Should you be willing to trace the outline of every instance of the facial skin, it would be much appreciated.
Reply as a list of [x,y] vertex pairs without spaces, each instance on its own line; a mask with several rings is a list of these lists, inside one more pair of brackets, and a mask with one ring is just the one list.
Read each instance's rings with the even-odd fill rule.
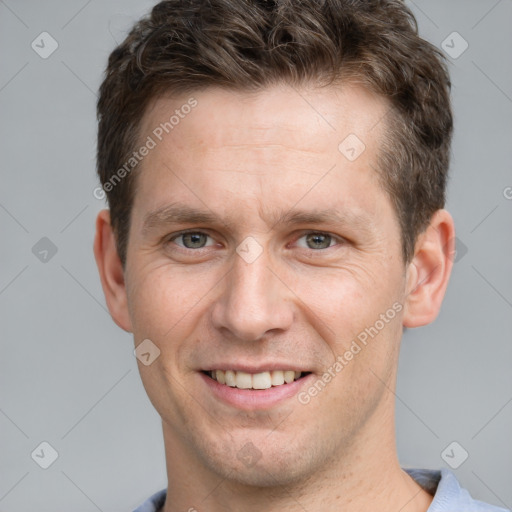
[[[385,126],[386,101],[355,86],[295,89],[282,84],[257,93],[209,89],[186,96],[157,99],[147,111],[142,122],[141,141],[193,95],[198,105],[147,155],[137,169],[137,185],[131,220],[126,268],[124,273],[116,252],[107,209],[98,214],[95,253],[109,310],[117,324],[134,335],[135,345],[148,338],[160,349],[160,356],[149,366],[138,363],[145,390],[162,419],[169,483],[165,512],[188,510],[229,511],[368,510],[425,511],[432,498],[400,469],[395,448],[393,393],[402,328],[422,326],[436,319],[452,266],[454,227],[449,213],[441,209],[418,240],[413,261],[407,265],[402,261],[400,229],[392,204],[377,179],[378,149]],[[291,369],[312,373],[294,384],[295,393],[272,404],[230,403],[217,395],[202,370],[217,369],[247,369],[253,373],[267,369]],[[356,338],[396,304],[399,310],[360,351],[306,404],[299,402],[298,393],[307,391],[350,347]],[[153,221],[144,226],[149,214],[172,204],[181,212],[192,208],[214,217],[210,219]],[[337,147],[350,134],[355,134],[367,147],[355,161],[349,161]],[[321,220],[303,217],[293,224],[285,220],[296,213],[317,214],[335,211],[342,219]],[[247,262],[236,248],[262,252],[254,261]],[[191,238],[177,236],[184,230],[201,233]],[[258,242],[250,246],[241,243],[249,236]],[[247,398],[262,391],[244,391]]]

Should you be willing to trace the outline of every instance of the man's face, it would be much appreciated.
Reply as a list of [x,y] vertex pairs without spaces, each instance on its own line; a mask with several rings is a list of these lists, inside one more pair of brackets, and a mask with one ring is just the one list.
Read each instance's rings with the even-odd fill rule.
[[[166,441],[177,454],[216,474],[243,482],[264,485],[281,484],[312,475],[330,460],[376,446],[382,433],[392,428],[392,393],[401,330],[401,305],[405,298],[405,267],[401,259],[400,229],[392,204],[376,178],[377,158],[387,103],[357,87],[299,89],[281,86],[254,93],[209,89],[192,95],[198,104],[158,141],[153,131],[186,103],[190,96],[156,101],[143,118],[141,141],[149,135],[157,142],[137,169],[137,185],[131,220],[125,280],[131,324],[136,344],[147,338],[159,348],[160,355],[150,366],[139,364],[145,389],[162,418]],[[295,374],[282,372],[301,372],[302,377],[291,383],[277,384]],[[248,386],[265,387],[276,384],[267,389],[238,389]],[[220,370],[217,381],[212,379],[210,371]],[[160,213],[170,205],[169,216]]]

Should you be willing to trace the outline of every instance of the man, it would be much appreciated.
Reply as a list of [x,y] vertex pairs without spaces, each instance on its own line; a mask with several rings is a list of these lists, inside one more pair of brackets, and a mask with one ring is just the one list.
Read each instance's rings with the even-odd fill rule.
[[111,55],[99,98],[98,172],[111,209],[99,212],[94,250],[108,307],[116,324],[133,334],[143,385],[162,419],[169,484],[136,511],[382,511],[498,511],[495,507],[472,500],[449,471],[402,471],[395,452],[394,391],[402,328],[430,324],[438,314],[452,268],[454,223],[444,206],[452,124],[448,75],[438,52],[418,36],[413,16],[400,0],[359,1],[225,0],[199,1],[171,0],[159,3]]

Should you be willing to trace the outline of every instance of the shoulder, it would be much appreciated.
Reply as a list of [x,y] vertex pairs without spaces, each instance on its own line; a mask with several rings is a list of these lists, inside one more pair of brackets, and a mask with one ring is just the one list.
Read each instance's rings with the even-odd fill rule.
[[151,496],[132,512],[160,512],[165,502],[166,497],[167,489],[162,489]]
[[458,512],[464,509],[464,512],[511,512],[506,509],[492,505],[473,499],[468,491],[462,488],[453,472],[447,469],[443,469],[439,471],[415,469],[406,469],[405,471],[420,485],[434,496],[432,503],[427,512]]

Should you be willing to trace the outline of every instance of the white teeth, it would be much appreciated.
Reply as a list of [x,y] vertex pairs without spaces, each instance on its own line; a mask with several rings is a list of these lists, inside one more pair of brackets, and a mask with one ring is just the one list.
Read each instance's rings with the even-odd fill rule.
[[268,389],[272,387],[290,383],[300,378],[301,372],[290,370],[285,371],[281,370],[266,371],[255,374],[246,373],[241,371],[224,370],[212,370],[209,374],[212,378],[222,384],[232,387],[236,387],[240,389],[260,389],[258,390]]
[[242,389],[250,389],[252,386],[252,378],[251,374],[239,371],[237,372],[236,373],[236,387]]
[[229,370],[225,372],[225,384],[231,387],[236,387],[236,385],[235,372]]
[[285,371],[284,374],[284,379],[286,383],[290,383],[294,381],[295,377],[295,372],[290,370],[291,371]]
[[271,382],[273,386],[283,385],[285,381],[283,371],[279,370],[271,372]]
[[255,389],[267,389],[271,387],[272,383],[271,379],[270,372],[266,371],[268,372],[257,373],[259,374],[254,374],[252,377],[252,387]]

